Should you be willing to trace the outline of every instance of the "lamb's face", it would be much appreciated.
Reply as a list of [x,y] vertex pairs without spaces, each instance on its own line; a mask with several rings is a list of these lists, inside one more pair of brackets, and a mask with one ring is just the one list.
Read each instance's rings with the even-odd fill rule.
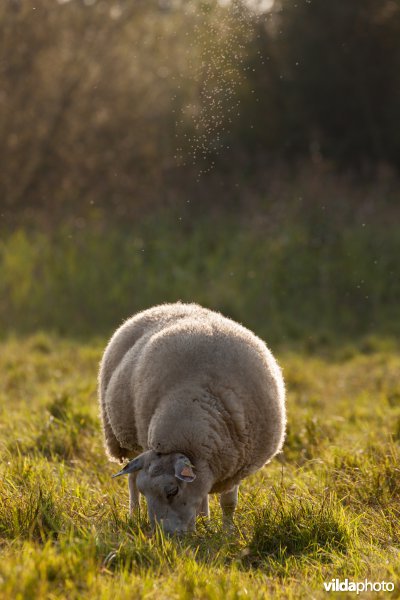
[[119,474],[138,471],[136,481],[137,488],[145,497],[147,502],[149,518],[153,529],[157,522],[167,534],[177,534],[187,532],[195,528],[195,521],[203,499],[209,491],[201,477],[197,478],[193,467],[187,457],[179,453],[175,453],[162,455],[153,451],[147,451],[129,463]]

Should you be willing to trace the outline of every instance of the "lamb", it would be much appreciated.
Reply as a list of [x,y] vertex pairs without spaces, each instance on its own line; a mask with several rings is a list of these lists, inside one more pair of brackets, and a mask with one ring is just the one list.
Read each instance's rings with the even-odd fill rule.
[[208,494],[219,493],[224,522],[231,523],[236,508],[240,481],[265,465],[281,450],[284,439],[286,422],[284,381],[279,366],[264,342],[248,329],[218,313],[194,304],[178,303],[156,306],[135,315],[116,330],[105,350],[99,370],[99,397],[106,449],[110,459],[116,461],[133,458],[114,477],[127,473],[131,512],[138,508],[140,492],[146,497],[149,518],[153,528],[157,522],[167,534],[187,532],[195,528],[196,515],[208,516]]

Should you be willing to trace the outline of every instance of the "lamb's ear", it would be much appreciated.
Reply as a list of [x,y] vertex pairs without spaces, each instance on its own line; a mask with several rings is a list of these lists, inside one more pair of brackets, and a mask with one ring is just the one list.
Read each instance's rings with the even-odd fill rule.
[[125,465],[125,467],[117,473],[111,476],[114,478],[123,475],[135,472],[142,469],[144,465],[144,459],[145,453],[142,453],[134,459]]
[[175,477],[180,480],[187,482],[191,482],[197,477],[193,471],[194,467],[186,456],[180,455],[175,462]]

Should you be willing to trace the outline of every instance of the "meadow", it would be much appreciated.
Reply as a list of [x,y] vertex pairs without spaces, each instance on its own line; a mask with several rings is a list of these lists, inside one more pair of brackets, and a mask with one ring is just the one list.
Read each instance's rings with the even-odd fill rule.
[[327,349],[323,352],[299,352],[283,348],[277,353],[288,387],[288,433],[283,453],[270,464],[242,483],[235,531],[223,531],[217,498],[212,499],[210,522],[198,521],[197,532],[180,539],[167,539],[159,531],[151,538],[144,503],[139,516],[128,518],[127,482],[110,479],[117,466],[107,462],[103,448],[96,399],[96,373],[105,338],[84,342],[39,332],[31,335],[8,335],[0,344],[0,431],[1,447],[0,508],[0,597],[5,599],[60,598],[109,598],[200,599],[325,598],[323,583],[334,579],[394,583],[394,592],[369,592],[359,595],[363,598],[399,597],[400,571],[400,382],[400,351],[393,342],[376,340],[357,348],[351,345]]
[[[399,160],[400,2],[365,0],[279,0],[149,0],[145,2],[44,0],[0,2],[2,32],[0,72],[0,477],[0,600],[110,599],[205,600],[322,598],[327,595],[323,585],[335,580],[390,582],[394,591],[360,593],[360,598],[400,598],[400,309]],[[118,467],[106,461],[98,415],[96,385],[98,364],[107,339],[125,317],[155,304],[177,300],[198,302],[246,325],[266,341],[282,365],[288,392],[288,431],[283,453],[242,484],[234,531],[223,531],[217,498],[212,498],[210,522],[199,520],[196,532],[180,539],[166,539],[160,530],[151,537],[144,502],[140,514],[129,518],[127,482],[110,479]],[[354,597],[354,593],[331,593],[331,597]]]
[[362,343],[372,337],[397,339],[400,333],[400,281],[398,259],[400,252],[398,193],[381,184],[352,186],[338,178],[306,171],[292,180],[274,178],[277,189],[252,197],[250,183],[243,178],[238,203],[232,198],[220,199],[218,204],[185,201],[131,218],[117,220],[112,212],[102,212],[96,207],[88,214],[68,214],[57,220],[49,213],[39,213],[41,221],[29,222],[25,215],[7,228],[0,228],[0,339],[8,332],[25,335],[41,329],[84,341],[97,336],[106,336],[130,314],[161,302],[195,301],[246,324],[275,347],[301,345],[311,350],[346,343]]
[[[398,341],[400,317],[399,243],[396,202],[381,186],[369,192],[342,187],[339,179],[321,178],[319,182],[307,175],[268,197],[260,196],[241,205],[203,206],[185,203],[118,222],[97,209],[56,222],[44,214],[30,223],[27,216],[1,231],[0,246],[0,599],[151,598],[157,599],[320,598],[325,596],[324,584],[334,579],[394,583],[394,592],[366,592],[361,598],[398,597],[400,578],[400,349]],[[282,455],[242,484],[234,532],[223,531],[217,497],[212,499],[210,522],[199,521],[196,533],[181,539],[166,539],[160,531],[151,537],[144,502],[140,515],[129,519],[127,482],[110,478],[119,466],[108,463],[103,449],[96,394],[97,367],[107,338],[124,317],[155,303],[178,300],[199,302],[243,323],[267,341],[283,368],[288,394],[288,433]]]

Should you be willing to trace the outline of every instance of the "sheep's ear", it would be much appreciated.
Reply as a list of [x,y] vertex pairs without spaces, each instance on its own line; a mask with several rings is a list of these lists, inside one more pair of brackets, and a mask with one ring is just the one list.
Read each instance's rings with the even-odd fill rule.
[[125,465],[125,467],[117,473],[111,476],[114,478],[123,475],[135,472],[142,469],[144,465],[144,453],[143,453]]
[[191,482],[197,477],[193,471],[194,467],[186,456],[180,455],[175,462],[175,477],[180,480],[187,482]]

